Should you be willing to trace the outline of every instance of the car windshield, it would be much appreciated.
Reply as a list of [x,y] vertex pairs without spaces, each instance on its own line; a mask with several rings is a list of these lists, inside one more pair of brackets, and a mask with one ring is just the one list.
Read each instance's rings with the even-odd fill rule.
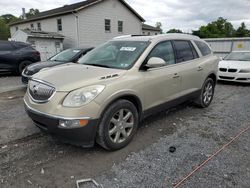
[[66,50],[65,50],[57,54],[51,58],[49,59],[52,61],[60,61],[64,62],[71,61],[73,57],[77,55],[81,50],[77,49],[68,49]]
[[233,52],[231,53],[227,56],[223,59],[225,60],[229,60],[240,61],[250,61],[250,52]]
[[80,65],[81,64],[104,67],[108,68],[127,69],[135,63],[135,62],[143,52],[146,48],[148,46],[149,42],[141,41],[110,41],[93,50],[86,55],[82,57],[79,61]]

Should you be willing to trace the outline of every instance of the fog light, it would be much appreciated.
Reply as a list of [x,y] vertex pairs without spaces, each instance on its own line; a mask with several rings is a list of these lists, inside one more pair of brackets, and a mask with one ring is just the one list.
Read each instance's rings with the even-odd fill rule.
[[59,120],[59,128],[62,128],[69,129],[82,127],[86,125],[87,125],[88,121],[89,120],[85,120],[83,119],[81,120]]

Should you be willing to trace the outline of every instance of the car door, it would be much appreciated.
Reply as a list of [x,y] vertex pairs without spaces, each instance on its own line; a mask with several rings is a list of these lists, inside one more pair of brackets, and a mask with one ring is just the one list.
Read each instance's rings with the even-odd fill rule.
[[11,44],[10,42],[5,42],[5,41],[0,43],[0,69],[3,70],[9,70],[14,68],[15,66],[14,62],[13,61],[14,58],[12,57],[16,55],[13,54],[13,52],[15,49]]
[[167,65],[161,67],[155,68],[150,68],[143,72],[144,82],[144,99],[145,109],[150,109],[157,106],[165,103],[170,100],[174,99],[180,90],[180,84],[181,84],[180,80],[181,78],[178,73],[178,69],[175,65],[175,56],[173,48],[171,41],[165,41],[156,45],[147,57],[145,63],[152,57],[157,57],[163,59]]
[[184,95],[189,94],[198,90],[201,88],[203,82],[202,75],[203,68],[202,67],[201,61],[198,54],[190,40],[174,40],[173,43],[175,49],[176,55],[176,62],[178,66],[178,68],[182,77],[181,82],[181,90],[180,95],[182,96]]

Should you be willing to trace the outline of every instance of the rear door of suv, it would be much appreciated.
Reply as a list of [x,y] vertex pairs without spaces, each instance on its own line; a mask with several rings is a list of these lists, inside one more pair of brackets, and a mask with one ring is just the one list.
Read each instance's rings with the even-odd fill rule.
[[196,50],[191,41],[187,40],[174,40],[173,43],[176,55],[176,61],[178,69],[182,78],[181,81],[181,90],[180,94],[181,96],[197,91],[201,88],[204,81],[203,77],[203,73],[202,60],[200,59],[198,54]]
[[155,68],[151,68],[146,71],[142,72],[144,79],[144,99],[145,109],[152,109],[152,108],[176,98],[176,96],[180,92],[181,82],[181,78],[178,73],[179,69],[175,63],[175,55],[173,47],[171,41],[165,41],[157,44],[149,54],[145,61],[145,63],[152,57],[157,57],[162,59],[165,61],[166,65],[162,67]]

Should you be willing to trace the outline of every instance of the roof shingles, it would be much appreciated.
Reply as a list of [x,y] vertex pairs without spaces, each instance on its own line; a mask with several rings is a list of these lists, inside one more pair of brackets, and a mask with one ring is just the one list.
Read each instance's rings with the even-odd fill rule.
[[[55,16],[72,13],[82,9],[100,2],[104,1],[106,0],[87,0],[85,1],[84,1],[76,3],[70,5],[66,5],[62,7],[57,8],[42,12],[31,17],[30,17],[27,19],[16,22],[10,24],[11,26],[15,25],[32,21],[39,20]],[[134,9],[123,0],[118,0],[123,4],[134,14],[143,22],[145,21]]]

